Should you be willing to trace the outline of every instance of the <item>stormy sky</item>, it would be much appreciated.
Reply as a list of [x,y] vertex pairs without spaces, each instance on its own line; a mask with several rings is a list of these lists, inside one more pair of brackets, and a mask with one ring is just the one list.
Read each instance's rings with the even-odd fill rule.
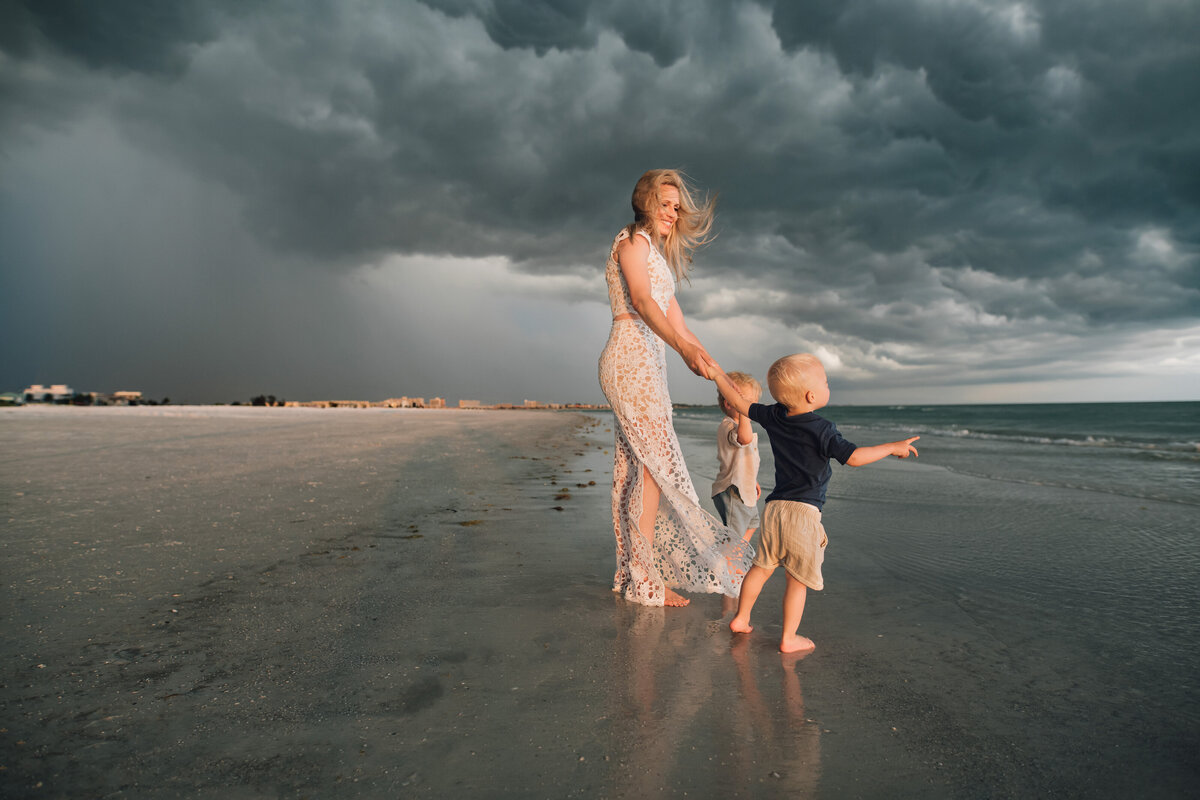
[[[774,357],[806,349],[825,359],[836,404],[1200,399],[1200,4],[1192,0],[814,0],[810,2],[428,0],[424,2],[33,0],[0,4],[0,391],[60,381],[80,390],[135,389],[176,402],[242,401],[262,392],[292,399],[379,399],[403,395],[496,401],[601,402],[595,365],[609,328],[603,264],[614,233],[631,218],[629,191],[646,168],[676,166],[718,199],[717,241],[700,251],[679,299],[693,329],[723,366],[763,375]],[[671,355],[672,396],[679,402],[712,402],[713,390]]]

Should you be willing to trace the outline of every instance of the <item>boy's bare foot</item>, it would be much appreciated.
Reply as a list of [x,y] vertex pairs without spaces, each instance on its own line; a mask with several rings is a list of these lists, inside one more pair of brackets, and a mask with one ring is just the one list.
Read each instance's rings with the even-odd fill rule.
[[753,631],[753,627],[746,621],[735,616],[733,620],[728,624],[732,633],[750,633]]
[[664,587],[665,591],[664,600],[664,606],[673,607],[680,607],[687,606],[691,600],[681,595],[669,588]]
[[784,636],[781,640],[779,648],[781,653],[791,653],[808,652],[815,649],[815,645],[812,640],[802,636],[794,635],[789,636]]

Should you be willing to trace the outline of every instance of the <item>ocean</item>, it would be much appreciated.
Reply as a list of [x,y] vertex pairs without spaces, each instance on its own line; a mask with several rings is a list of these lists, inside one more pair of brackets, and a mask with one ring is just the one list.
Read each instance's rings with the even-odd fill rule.
[[[831,406],[818,413],[836,423],[845,438],[862,446],[919,435],[917,445],[924,463],[935,463],[946,470],[987,479],[1066,488],[1138,499],[1151,499],[1200,506],[1200,402],[1167,402],[1159,403],[1123,403],[992,405]],[[681,407],[674,412],[678,435],[700,440],[711,439],[722,412],[714,407]],[[772,485],[768,448],[764,447],[764,469],[760,479],[764,487]]]

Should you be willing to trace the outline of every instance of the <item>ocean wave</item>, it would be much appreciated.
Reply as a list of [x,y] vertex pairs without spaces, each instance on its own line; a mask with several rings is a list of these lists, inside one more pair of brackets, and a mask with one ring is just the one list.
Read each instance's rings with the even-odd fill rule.
[[[1115,448],[1189,455],[1200,457],[1200,442],[1189,441],[1167,442],[1149,442],[1142,440],[1090,435],[1072,436],[1058,436],[1036,433],[1006,432],[1002,433],[961,428],[931,427],[916,425],[903,428],[915,435],[1039,445],[1090,448]],[[875,428],[875,425],[842,425],[848,431]]]
[[[853,432],[864,431],[863,437],[916,435],[1003,444],[1135,452],[1188,461],[1200,459],[1200,441],[1194,437],[1196,426],[1187,425],[1188,418],[1172,406],[1169,413],[1159,410],[1156,417],[1140,407],[1127,412],[1123,406],[1104,416],[1096,416],[1097,406],[1079,406],[1080,416],[1071,416],[1070,408],[1022,409],[1026,419],[1016,418],[1014,409],[997,407],[993,413],[981,406],[948,410],[944,407],[896,404],[882,407],[834,407],[822,415],[836,422],[839,428],[853,440]],[[676,420],[715,427],[723,415],[715,406],[684,406],[675,409]],[[1126,425],[1129,417],[1142,424],[1132,427]]]

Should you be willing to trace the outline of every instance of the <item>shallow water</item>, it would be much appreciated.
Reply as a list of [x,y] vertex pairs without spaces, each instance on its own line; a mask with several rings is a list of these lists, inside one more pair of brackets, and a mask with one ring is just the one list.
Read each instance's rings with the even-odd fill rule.
[[[903,518],[871,544],[894,568],[932,587],[994,597],[987,605],[1004,606],[1009,617],[1038,618],[1064,635],[1079,634],[1078,613],[1094,619],[1099,648],[1115,639],[1134,643],[1132,651],[1122,648],[1121,660],[1154,662],[1162,670],[1181,669],[1190,684],[1190,667],[1200,656],[1200,644],[1192,634],[1200,604],[1200,522],[1194,506],[1200,505],[1200,402],[1042,406],[984,406],[873,408],[831,408],[827,414],[855,444],[868,445],[919,433],[920,458],[915,462],[888,461],[856,470],[835,464],[825,516],[836,519],[843,501],[895,505],[920,518],[920,525]],[[715,468],[716,410],[686,409],[675,420],[700,495]],[[911,468],[942,470],[975,480],[938,481],[915,497],[903,480],[876,480],[871,471]],[[773,458],[765,445],[760,478],[766,496],[773,484]]]
[[[830,539],[825,568],[826,590],[811,602],[803,623],[826,636],[845,636],[847,648],[864,631],[840,632],[839,626],[880,625],[880,634],[920,643],[889,652],[899,660],[882,668],[915,682],[953,663],[969,679],[979,680],[977,695],[943,701],[965,727],[1014,736],[1014,753],[1077,764],[1078,774],[1062,777],[1064,787],[1091,787],[1108,797],[1119,787],[1145,795],[1169,795],[1200,767],[1200,693],[1193,667],[1200,659],[1194,621],[1200,612],[1200,526],[1196,509],[1200,484],[1200,403],[1166,403],[1083,406],[832,408],[825,412],[851,441],[863,446],[920,434],[918,461],[893,459],[858,469],[835,465],[824,516]],[[715,470],[716,409],[680,409],[675,422],[695,484],[702,498]],[[773,461],[763,433],[761,481],[765,497],[773,485]]]

